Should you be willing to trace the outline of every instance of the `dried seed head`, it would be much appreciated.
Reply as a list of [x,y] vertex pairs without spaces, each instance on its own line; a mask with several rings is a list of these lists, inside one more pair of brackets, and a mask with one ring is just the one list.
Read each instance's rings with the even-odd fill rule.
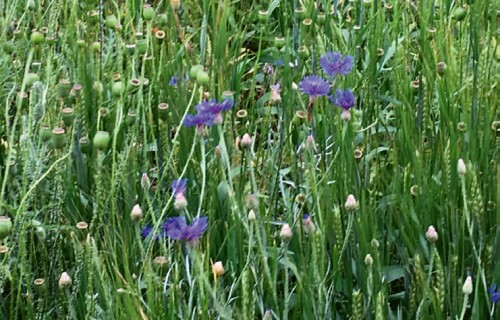
[[467,127],[466,123],[462,122],[460,122],[457,124],[457,128],[458,130],[463,132],[466,131]]
[[305,194],[301,193],[299,193],[295,198],[295,202],[302,205],[306,202],[307,198]]
[[354,157],[355,159],[359,159],[362,158],[363,154],[363,149],[361,148],[356,148],[354,151]]
[[84,221],[81,221],[76,224],[77,229],[82,230],[86,230],[88,227],[88,223]]
[[413,196],[417,196],[419,193],[419,187],[416,185],[412,185],[410,188],[410,192]]

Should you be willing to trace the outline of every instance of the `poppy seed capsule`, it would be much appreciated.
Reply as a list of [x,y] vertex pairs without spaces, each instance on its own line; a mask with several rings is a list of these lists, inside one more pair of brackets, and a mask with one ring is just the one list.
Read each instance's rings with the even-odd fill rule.
[[61,117],[66,127],[70,127],[73,123],[75,118],[75,114],[73,108],[68,107],[61,110]]
[[135,124],[137,117],[137,115],[135,111],[134,110],[130,110],[127,114],[127,116],[126,121],[127,125],[131,126]]
[[48,141],[51,137],[51,132],[50,127],[46,125],[42,125],[39,132],[41,141],[44,142]]
[[198,73],[204,69],[202,65],[196,64],[198,65],[193,65],[190,69],[189,73],[189,77],[195,79],[197,78]]
[[436,68],[438,74],[440,75],[444,75],[447,68],[447,67],[446,63],[442,62],[438,62],[440,63],[437,63]]
[[79,147],[81,152],[87,154],[90,152],[90,141],[88,137],[86,136],[79,138]]
[[259,10],[258,13],[258,18],[261,23],[266,23],[269,19],[269,11],[267,10]]
[[196,80],[199,85],[205,85],[209,84],[210,80],[210,77],[207,71],[202,70],[198,72],[196,76]]
[[136,46],[138,53],[142,55],[147,53],[148,45],[148,43],[147,39],[140,39],[136,41]]
[[274,46],[278,49],[280,49],[284,47],[285,43],[285,38],[283,37],[275,37],[274,42]]
[[41,32],[35,31],[33,33],[32,31],[31,38],[30,36],[31,41],[34,45],[38,45],[43,43],[45,39],[44,35]]
[[12,227],[12,222],[10,217],[6,216],[0,216],[0,239],[4,239],[6,237],[11,233]]
[[106,19],[105,23],[107,27],[111,29],[115,29],[117,24],[119,24],[119,22],[118,18],[114,15],[110,15],[106,17]]
[[457,20],[457,21],[461,21],[462,20],[466,17],[467,13],[466,9],[462,7],[457,7],[453,12],[453,18]]
[[52,141],[53,145],[56,149],[60,149],[64,147],[66,143],[65,131],[63,128],[59,128],[57,127],[52,130]]
[[8,247],[4,245],[1,245],[0,248],[0,255],[3,255],[7,253],[8,251]]
[[169,107],[168,103],[163,102],[158,105],[158,115],[161,120],[166,121],[168,118]]
[[104,131],[97,131],[94,137],[93,142],[94,147],[98,149],[100,151],[102,151],[106,149],[109,143],[110,139],[110,135],[108,132]]
[[69,79],[61,79],[57,85],[56,89],[57,95],[58,97],[63,99],[67,97],[69,95],[71,88],[71,81],[70,83]]
[[123,82],[119,81],[118,81],[114,83],[113,82],[112,91],[113,96],[118,97],[116,98],[121,97],[124,91],[124,87]]
[[143,17],[146,21],[150,21],[154,18],[155,10],[149,4],[145,4],[143,8]]
[[25,76],[25,81],[26,87],[31,87],[37,81],[39,81],[39,77],[38,74],[34,73],[27,73],[26,78]]

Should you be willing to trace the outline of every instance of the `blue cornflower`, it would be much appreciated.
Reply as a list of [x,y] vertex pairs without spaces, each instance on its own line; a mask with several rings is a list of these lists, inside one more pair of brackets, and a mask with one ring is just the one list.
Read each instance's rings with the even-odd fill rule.
[[[141,231],[141,235],[145,238],[147,238],[153,230],[153,227],[151,226],[145,226]],[[160,229],[160,236],[163,237],[165,236],[165,231],[162,229]],[[155,241],[158,237],[158,233],[156,233],[153,237],[153,238]]]
[[330,96],[330,99],[332,103],[341,108],[345,110],[347,110],[353,107],[355,103],[355,98],[354,94],[349,90],[351,89],[347,89],[343,91],[337,88],[335,96]]
[[191,242],[196,240],[202,236],[208,226],[208,217],[204,216],[194,219],[191,224],[188,225],[184,216],[170,217],[162,226],[168,236],[172,240],[186,240]]
[[204,101],[197,105],[196,109],[199,113],[203,113],[212,114],[215,124],[222,124],[222,114],[221,116],[222,111],[229,111],[234,104],[234,100],[227,98],[218,104],[216,100]]
[[488,288],[488,293],[491,294],[491,298],[493,303],[495,303],[500,302],[500,291],[497,291],[497,285],[495,284]]
[[188,204],[186,199],[185,197],[187,178],[178,180],[176,179],[172,181],[171,187],[171,191],[175,197],[174,206],[175,209],[181,211],[186,208]]
[[346,55],[343,59],[341,54],[337,52],[328,52],[320,58],[320,65],[324,72],[333,78],[337,75],[345,76],[350,73],[353,66],[353,56]]
[[169,85],[174,87],[178,87],[177,86],[179,79],[178,77],[174,76],[172,76],[169,82]]
[[186,178],[182,179],[174,179],[171,184],[171,188],[170,186],[171,191],[174,195],[181,194],[183,194],[184,195],[186,191],[186,186],[188,179]]
[[313,99],[318,96],[327,96],[330,90],[330,85],[327,81],[322,78],[315,75],[311,75],[303,78],[299,85],[300,90],[305,94],[309,95]]
[[205,127],[207,126],[211,126],[214,122],[214,115],[209,113],[197,113],[196,115],[188,114],[185,119],[183,124],[187,127],[197,126],[196,127],[197,131],[195,132],[200,136],[204,136],[205,132]]

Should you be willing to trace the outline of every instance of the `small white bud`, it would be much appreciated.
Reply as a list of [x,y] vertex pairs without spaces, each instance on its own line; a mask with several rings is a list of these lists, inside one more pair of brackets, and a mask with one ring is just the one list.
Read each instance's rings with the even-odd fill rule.
[[245,133],[241,139],[240,144],[241,147],[243,148],[247,148],[251,146],[252,144],[252,137],[247,133]]
[[466,166],[463,159],[460,158],[458,161],[457,166],[457,172],[459,175],[463,176],[465,175],[467,170],[466,171]]
[[427,232],[426,232],[425,236],[428,241],[432,243],[438,240],[438,234],[433,225],[430,225],[428,228]]
[[143,214],[142,210],[139,204],[136,204],[133,208],[131,212],[130,216],[133,221],[138,221],[142,218],[142,214]]
[[355,198],[352,194],[349,194],[345,203],[345,209],[348,211],[353,211],[357,209],[359,205],[358,204],[357,200]]
[[248,213],[248,220],[251,221],[255,221],[256,217],[256,215],[253,209],[251,209]]
[[371,255],[369,254],[368,253],[365,257],[364,261],[365,265],[370,266],[373,264],[373,259]]
[[216,261],[212,266],[212,271],[214,275],[214,276],[218,277],[222,276],[225,272],[223,265],[221,261]]
[[283,240],[281,241],[287,242],[291,239],[293,234],[290,225],[287,223],[283,225],[281,230],[280,233],[280,238]]
[[68,274],[67,272],[63,272],[61,275],[58,283],[61,288],[67,287],[71,285],[72,284],[72,280]]
[[471,276],[467,276],[467,277],[462,288],[463,293],[466,295],[470,295],[472,293],[473,289],[473,285]]
[[187,201],[185,197],[182,193],[179,193],[175,195],[174,208],[179,211],[180,211],[184,210],[187,206]]

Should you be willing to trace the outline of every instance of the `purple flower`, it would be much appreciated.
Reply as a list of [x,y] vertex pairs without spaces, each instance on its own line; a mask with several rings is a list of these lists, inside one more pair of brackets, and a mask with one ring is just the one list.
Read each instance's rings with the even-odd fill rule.
[[189,179],[185,178],[183,179],[176,179],[172,181],[171,186],[171,190],[174,195],[181,194],[183,194],[184,195],[186,191],[186,184],[188,180]]
[[320,58],[320,65],[324,72],[333,78],[337,75],[345,76],[350,73],[353,66],[353,56],[346,55],[343,59],[341,54],[337,52],[328,52]]
[[491,298],[493,303],[495,303],[500,302],[500,291],[497,291],[497,285],[495,284],[488,288],[488,293],[491,294]]
[[299,87],[303,94],[307,94],[312,97],[325,96],[329,93],[330,89],[330,85],[327,81],[322,78],[315,75],[304,77],[302,81],[300,82]]
[[186,115],[186,117],[184,121],[184,125],[187,127],[191,127],[194,126],[198,127],[211,126],[213,123],[213,115],[208,113],[199,113],[195,115],[190,114]]
[[234,100],[226,98],[221,103],[217,103],[217,101],[215,100],[206,101],[202,102],[196,106],[196,110],[200,113],[207,113],[216,115],[224,111],[230,110],[231,108],[234,104]]
[[[141,235],[145,238],[147,238],[153,230],[153,227],[151,226],[145,226],[141,231]],[[160,231],[161,238],[165,236],[165,232],[162,228]],[[155,241],[158,237],[158,233],[156,233],[153,237],[153,238]]]
[[162,226],[169,238],[173,240],[183,240],[192,241],[196,240],[202,236],[208,226],[208,218],[204,216],[194,219],[191,224],[187,224],[185,217],[181,216],[173,217],[168,219]]
[[337,89],[336,92],[335,97],[330,95],[330,99],[333,104],[345,110],[347,110],[353,107],[355,103],[355,97],[353,93],[352,93],[349,88],[344,91]]
[[175,76],[172,76],[169,82],[169,85],[175,87],[177,87],[178,82],[179,78]]

